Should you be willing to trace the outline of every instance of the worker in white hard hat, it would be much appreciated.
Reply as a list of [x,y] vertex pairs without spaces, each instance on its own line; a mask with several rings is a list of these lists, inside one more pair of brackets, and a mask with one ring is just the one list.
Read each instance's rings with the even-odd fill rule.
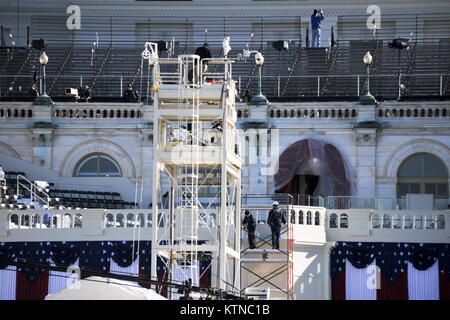
[[282,223],[286,224],[286,220],[284,216],[278,208],[279,204],[276,200],[273,203],[273,208],[270,210],[267,223],[268,223],[271,229],[272,237],[272,249],[279,249],[279,240]]

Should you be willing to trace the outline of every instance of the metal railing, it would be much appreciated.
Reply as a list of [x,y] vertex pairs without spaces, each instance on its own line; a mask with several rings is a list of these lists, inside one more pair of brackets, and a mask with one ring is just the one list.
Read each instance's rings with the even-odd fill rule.
[[[290,90],[285,90],[284,97],[358,97],[365,94],[363,87],[366,76],[361,74],[352,74],[348,75],[281,76],[262,75],[262,94],[271,93],[279,86],[278,79],[283,85],[289,81]],[[450,74],[431,73],[429,74],[402,74],[401,79],[408,79],[409,86],[408,91],[408,97],[421,96],[442,96],[450,94],[445,88],[445,81]],[[135,75],[104,75],[96,77],[96,87],[92,93],[92,97],[121,97],[124,90],[124,83],[128,83]],[[0,97],[10,97],[17,98],[26,97],[31,98],[29,91],[32,83],[29,76],[0,75]],[[372,94],[386,98],[398,98],[398,74],[370,75],[371,85],[370,90]],[[76,88],[92,82],[94,76],[76,75],[51,75],[46,76],[46,81],[50,83],[57,78],[59,83],[52,90],[52,97],[65,97],[65,88]],[[11,80],[15,78],[27,81],[29,87],[22,86],[20,91],[15,87],[11,93],[8,86]],[[257,80],[257,76],[251,77],[234,75],[238,88],[240,83],[245,83],[250,78]],[[328,79],[326,91],[321,90],[325,84],[324,79]],[[218,75],[206,73],[206,77],[218,77]],[[256,92],[256,89],[250,91]],[[219,76],[223,79],[223,75]]]

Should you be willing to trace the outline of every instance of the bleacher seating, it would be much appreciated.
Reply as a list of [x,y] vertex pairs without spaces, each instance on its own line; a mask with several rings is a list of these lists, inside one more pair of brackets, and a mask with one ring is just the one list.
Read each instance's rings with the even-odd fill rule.
[[[410,48],[401,52],[401,70],[406,88],[405,94],[410,96],[439,95],[442,86],[442,95],[450,95],[450,62],[448,58],[450,51],[450,40],[443,28],[414,32],[419,26],[415,15],[394,16],[392,21],[398,21],[395,31],[390,29],[389,18],[385,18],[386,27],[374,34],[360,28],[365,24],[367,16],[340,16],[335,26],[336,33],[335,45],[331,47],[323,43],[321,48],[308,48],[304,37],[306,30],[300,27],[298,19],[283,17],[283,21],[293,26],[293,30],[275,30],[277,24],[269,23],[266,31],[259,21],[250,30],[246,19],[226,18],[226,33],[220,24],[210,28],[208,41],[214,57],[221,57],[223,34],[230,33],[232,49],[227,56],[234,59],[248,45],[248,34],[253,31],[258,40],[251,40],[250,49],[261,51],[266,59],[262,69],[262,91],[268,97],[301,97],[305,96],[354,97],[358,94],[363,94],[365,79],[365,69],[362,58],[366,51],[371,51],[374,61],[371,67],[371,91],[374,95],[389,98],[396,97],[398,92],[398,80],[396,76],[398,68],[398,51],[387,46],[396,37],[402,36],[410,39]],[[145,91],[147,76],[145,72],[141,75],[141,53],[143,49],[143,38],[147,41],[172,40],[170,35],[154,34],[151,27],[146,35],[137,32],[131,36],[127,18],[114,22],[108,17],[86,18],[84,29],[76,34],[64,34],[65,17],[42,17],[34,20],[35,38],[46,37],[50,45],[46,50],[49,60],[46,70],[47,76],[47,90],[54,100],[65,96],[64,91],[66,87],[79,87],[82,83],[91,86],[93,98],[114,98],[118,100],[129,82],[138,90]],[[0,92],[3,97],[12,83],[15,95],[19,86],[28,92],[34,71],[40,71],[38,51],[25,48],[0,48],[0,69],[4,75],[13,75],[1,79]],[[257,93],[258,71],[253,56],[246,60],[236,61],[233,67],[233,78],[238,81],[241,94],[248,88],[253,95]],[[192,24],[177,24],[182,29],[172,31],[177,43],[174,55],[193,53],[202,41],[194,43],[188,36]],[[273,48],[272,41],[278,41],[275,34],[281,34],[290,41],[289,50],[280,52]],[[190,22],[206,28],[213,20],[192,17]],[[91,64],[93,41],[98,31],[102,38]],[[327,30],[322,31],[322,38],[330,38],[326,35]],[[427,15],[426,19],[433,19],[433,15]],[[426,37],[432,33],[434,38]],[[145,92],[140,92],[141,96],[145,96]],[[165,58],[168,53],[161,53]],[[260,33],[266,34],[261,38]]]
[[[54,183],[49,182],[49,193],[48,194],[50,198],[49,204],[50,208],[56,208],[85,209],[99,208],[116,209],[129,209],[134,208],[134,203],[124,201],[118,192],[109,192],[89,191],[66,189],[58,189],[54,188]],[[19,188],[17,188],[17,175],[27,176],[24,172],[5,171],[6,191],[0,200],[0,208],[5,209],[13,209],[18,210],[33,209],[34,207],[25,205],[21,200],[31,196],[30,191],[19,184]]]

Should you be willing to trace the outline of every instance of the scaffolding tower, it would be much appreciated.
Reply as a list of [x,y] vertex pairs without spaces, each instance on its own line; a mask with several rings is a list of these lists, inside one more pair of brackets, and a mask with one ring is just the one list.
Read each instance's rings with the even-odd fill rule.
[[[199,259],[210,261],[211,275],[211,286],[235,295],[240,293],[240,243],[241,161],[235,123],[238,117],[234,106],[236,91],[231,75],[233,61],[223,58],[202,60],[196,55],[181,55],[176,58],[157,59],[153,67],[153,82],[152,86],[154,122],[153,127],[152,232],[151,273],[154,278],[157,274],[157,259],[162,260],[166,264],[169,275],[169,281],[194,282],[199,275]],[[206,65],[216,65],[213,72],[206,72]],[[168,178],[169,183],[163,184],[164,176]],[[175,268],[177,276],[175,280]]]
[[[241,272],[242,276],[241,287],[253,289],[266,289],[270,294],[268,299],[281,299],[294,300],[294,294],[293,255],[294,250],[293,229],[293,206],[294,202],[291,194],[245,194],[244,199],[243,210],[249,210],[256,220],[257,225],[256,230],[255,249],[249,249],[247,241],[242,241],[241,258]],[[286,223],[281,230],[280,235],[280,249],[272,249],[272,244],[270,228],[267,224],[267,218],[271,205],[274,200],[279,201],[279,208],[286,219]],[[243,239],[245,239],[246,233],[245,231]]]

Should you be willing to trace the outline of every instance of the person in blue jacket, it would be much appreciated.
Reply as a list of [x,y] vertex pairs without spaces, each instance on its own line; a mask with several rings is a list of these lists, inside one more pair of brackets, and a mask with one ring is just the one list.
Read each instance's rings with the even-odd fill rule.
[[322,9],[314,9],[314,12],[312,16],[311,14],[311,27],[312,33],[311,31],[312,37],[312,47],[320,47],[321,26],[321,22],[324,18]]

